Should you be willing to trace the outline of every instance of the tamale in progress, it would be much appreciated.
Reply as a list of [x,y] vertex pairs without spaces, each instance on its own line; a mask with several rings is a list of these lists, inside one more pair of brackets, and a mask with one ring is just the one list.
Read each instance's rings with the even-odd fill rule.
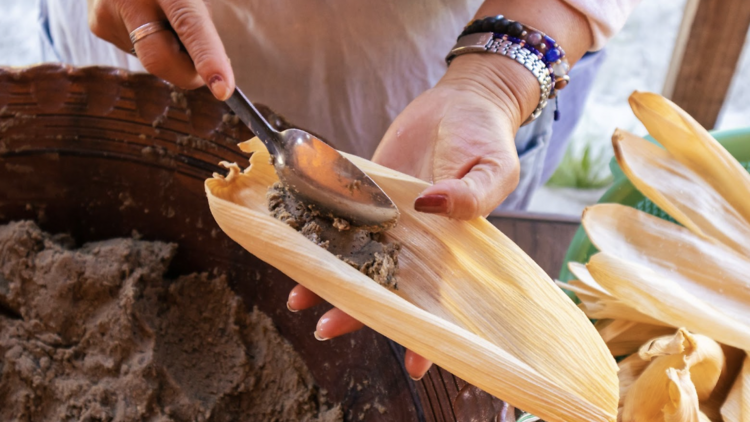
[[311,241],[295,229],[273,217],[268,209],[267,191],[279,180],[269,162],[269,155],[260,141],[252,140],[239,146],[250,155],[250,167],[243,170],[236,164],[222,163],[229,171],[227,176],[216,174],[204,183],[212,214],[224,232],[250,252],[366,325],[489,393],[548,421],[615,421],[618,401],[617,365],[594,327],[579,309],[526,254],[486,220],[459,221],[413,211],[413,201],[429,184],[354,156],[347,156],[380,186],[399,208],[401,215],[398,225],[384,233],[385,242],[401,244],[398,260],[398,290],[389,290]]

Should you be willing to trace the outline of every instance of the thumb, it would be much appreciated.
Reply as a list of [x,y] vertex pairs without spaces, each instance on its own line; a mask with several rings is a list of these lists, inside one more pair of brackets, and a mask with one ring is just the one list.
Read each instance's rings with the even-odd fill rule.
[[518,158],[515,154],[508,154],[503,158],[491,157],[482,158],[460,179],[444,179],[425,189],[415,202],[414,206],[415,210],[420,212],[444,215],[453,218],[466,220],[488,215],[493,210],[518,186],[520,170]]

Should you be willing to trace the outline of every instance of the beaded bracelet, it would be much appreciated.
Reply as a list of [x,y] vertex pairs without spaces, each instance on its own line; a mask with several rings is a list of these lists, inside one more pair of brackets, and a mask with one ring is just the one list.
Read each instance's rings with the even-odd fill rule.
[[483,32],[493,32],[499,37],[503,35],[516,39],[525,48],[538,55],[541,60],[550,68],[550,72],[554,75],[554,87],[549,98],[555,98],[556,94],[555,90],[563,89],[569,82],[568,74],[570,67],[563,48],[553,39],[541,31],[532,27],[506,18],[501,15],[474,20],[468,24],[458,38],[468,35]]
[[477,52],[483,52],[499,54],[511,58],[526,67],[535,77],[540,85],[540,98],[536,108],[523,124],[523,126],[535,120],[541,113],[546,106],[553,84],[553,80],[549,68],[538,56],[527,49],[515,39],[506,35],[496,38],[492,32],[467,35],[461,38],[446,58],[448,64],[458,55]]

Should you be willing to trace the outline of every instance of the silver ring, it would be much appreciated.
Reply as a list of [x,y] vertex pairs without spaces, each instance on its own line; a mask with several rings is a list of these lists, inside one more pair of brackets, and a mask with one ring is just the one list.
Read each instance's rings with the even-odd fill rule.
[[171,27],[167,21],[158,21],[154,22],[150,22],[142,25],[130,32],[129,36],[132,43],[134,45],[139,41],[148,36],[157,32],[165,30],[171,30]]

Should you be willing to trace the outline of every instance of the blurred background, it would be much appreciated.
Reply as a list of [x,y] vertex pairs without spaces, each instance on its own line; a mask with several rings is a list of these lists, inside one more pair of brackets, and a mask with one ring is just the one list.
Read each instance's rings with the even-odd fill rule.
[[[579,215],[585,206],[596,202],[612,181],[609,164],[613,154],[609,139],[617,126],[643,136],[647,133],[629,109],[627,98],[633,90],[663,92],[684,12],[690,0],[643,0],[630,18],[624,29],[608,44],[603,69],[599,72],[582,119],[575,131],[570,146],[562,163],[548,183],[535,194],[529,210],[533,212]],[[38,34],[38,14],[35,0],[0,0],[0,65],[23,66],[37,63],[50,56],[49,48]],[[715,129],[728,129],[750,126],[750,70],[750,42],[745,42],[729,91],[716,123]],[[691,54],[689,44],[685,54]]]

